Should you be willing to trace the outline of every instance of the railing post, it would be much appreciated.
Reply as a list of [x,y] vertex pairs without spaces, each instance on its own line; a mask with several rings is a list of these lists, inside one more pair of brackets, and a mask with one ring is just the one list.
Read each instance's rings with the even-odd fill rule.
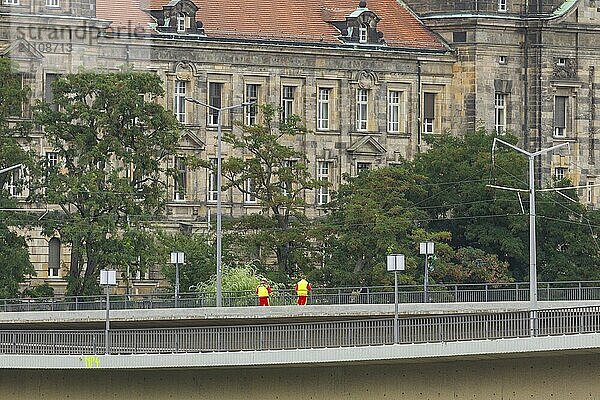
[[338,288],[338,300],[337,304],[341,304],[341,290],[342,289]]
[[582,295],[582,289],[581,282],[578,282],[578,300],[583,300]]
[[366,299],[366,303],[369,304],[371,303],[370,298],[370,291],[369,287],[366,287],[366,295],[367,295]]
[[17,332],[13,332],[12,335],[12,350],[13,354],[17,354],[16,334],[16,333]]
[[486,282],[485,287],[485,302],[488,302],[488,285]]

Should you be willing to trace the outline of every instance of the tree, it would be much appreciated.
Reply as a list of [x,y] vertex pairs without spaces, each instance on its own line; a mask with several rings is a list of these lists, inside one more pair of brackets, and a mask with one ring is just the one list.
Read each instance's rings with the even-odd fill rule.
[[[512,275],[520,279],[526,278],[528,271],[528,220],[521,207],[526,207],[527,196],[520,200],[517,193],[485,187],[490,184],[527,189],[526,168],[526,159],[516,152],[502,148],[497,148],[493,161],[491,150],[494,136],[481,129],[474,132],[470,132],[461,137],[446,135],[427,137],[431,147],[427,152],[418,154],[414,161],[415,171],[427,177],[427,198],[419,205],[428,212],[430,220],[429,230],[452,232],[452,248],[472,247],[498,256],[500,260],[510,262]],[[516,138],[505,134],[502,139],[516,143]]]
[[38,194],[43,200],[60,206],[61,211],[44,219],[44,231],[48,234],[59,233],[62,240],[71,246],[70,270],[68,276],[68,293],[75,295],[97,292],[96,276],[100,267],[121,265],[123,232],[135,228],[135,222],[162,212],[166,199],[166,177],[175,174],[174,168],[168,168],[168,160],[174,156],[180,135],[180,127],[173,114],[162,107],[157,100],[163,93],[160,77],[156,74],[125,71],[117,73],[85,72],[64,76],[53,83],[54,107],[49,104],[41,104],[37,109],[35,121],[43,127],[48,141],[58,154],[59,163],[53,167],[42,160],[42,167],[45,173]]
[[[385,266],[387,253],[402,253],[408,256],[415,255],[414,235],[427,214],[414,205],[427,193],[422,187],[425,177],[413,173],[408,162],[402,164],[364,172],[355,177],[349,177],[334,195],[330,207],[330,214],[321,222],[322,236],[325,240],[324,268],[315,272],[311,278],[324,284],[337,285],[360,285],[382,283],[389,279]],[[407,262],[408,266],[414,270],[416,259],[411,257]]]
[[[20,143],[27,140],[28,124],[17,119],[12,118],[27,100],[29,95],[29,90],[22,87],[20,78],[16,74],[13,65],[9,59],[0,58],[0,170],[19,164],[29,167],[33,165],[31,153],[25,151]],[[36,275],[29,258],[29,252],[25,238],[16,234],[10,227],[16,227],[26,222],[26,218],[21,214],[0,211],[0,298],[14,297],[18,294],[19,286],[25,279],[25,275]],[[0,174],[0,209],[6,209],[15,208],[17,204],[4,188],[10,181],[18,191],[23,188],[24,182],[18,168]]]
[[[234,187],[250,198],[255,199],[262,210],[261,214],[252,215],[235,221],[234,229],[244,231],[244,241],[252,241],[261,247],[272,250],[277,258],[278,270],[288,275],[292,275],[296,268],[306,264],[305,252],[311,244],[306,235],[307,220],[304,214],[306,203],[304,196],[306,190],[310,190],[327,183],[312,178],[307,166],[308,161],[305,154],[283,143],[307,132],[297,116],[292,116],[276,125],[275,118],[278,109],[269,104],[260,107],[262,123],[254,125],[237,124],[241,129],[241,133],[228,132],[224,134],[224,141],[231,144],[240,155],[230,157],[223,162],[222,171],[225,179],[224,190]],[[211,164],[205,164],[209,168],[216,168]]]

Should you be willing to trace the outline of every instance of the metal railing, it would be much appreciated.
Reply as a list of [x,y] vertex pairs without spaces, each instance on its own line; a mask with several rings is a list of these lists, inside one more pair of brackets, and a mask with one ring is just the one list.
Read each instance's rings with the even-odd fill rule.
[[[488,302],[497,301],[504,302],[529,300],[529,282],[524,282],[513,283],[467,284],[429,284],[429,301],[433,303],[468,302]],[[392,286],[315,288],[309,296],[309,304],[333,305],[348,304],[394,304],[394,290]],[[0,299],[0,312],[94,310],[105,309],[105,297],[102,295],[92,296],[36,298]],[[538,300],[600,300],[600,281],[566,281],[564,282],[544,282],[538,284]],[[111,309],[143,309],[176,308],[174,293],[155,293],[144,295],[111,295]],[[215,293],[194,292],[180,294],[176,307],[183,308],[216,307]],[[223,292],[223,306],[228,307],[257,306],[258,301],[253,291],[245,292]],[[423,286],[404,285],[399,287],[399,303],[423,303]],[[271,305],[295,305],[296,297],[292,290],[277,290],[271,297]]]
[[[179,328],[121,329],[110,331],[109,354],[143,354],[251,351],[387,345],[394,343],[394,318],[301,323]],[[540,336],[600,333],[600,306],[539,310],[532,313],[528,311],[462,314],[409,317],[399,318],[399,344],[463,341]],[[104,331],[97,330],[77,331],[35,331],[13,330],[0,332],[0,354],[35,354],[42,355],[65,354],[105,354]],[[532,314],[537,320],[537,331],[532,331],[530,321]]]

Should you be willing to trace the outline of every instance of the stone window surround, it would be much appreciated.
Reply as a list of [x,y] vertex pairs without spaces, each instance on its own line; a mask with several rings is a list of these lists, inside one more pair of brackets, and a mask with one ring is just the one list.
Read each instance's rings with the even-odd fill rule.
[[[577,98],[578,86],[562,85],[553,85],[551,92],[553,97],[552,102],[552,136],[556,138],[572,138],[577,130],[575,117],[577,112],[576,108],[577,106]],[[564,123],[565,127],[559,127],[564,129],[562,134],[557,129],[556,122],[556,101],[557,97],[565,97]]]
[[[227,107],[233,105],[233,82],[232,84],[233,75],[213,73],[209,72],[207,75],[206,84],[206,104],[210,104],[210,94],[209,92],[211,83],[217,83],[222,84],[221,101],[221,107]],[[200,120],[204,120],[208,129],[216,129],[218,124],[209,124],[209,116],[210,112],[207,107],[197,106],[196,110],[201,117],[206,113],[206,118],[200,118]],[[231,128],[232,124],[232,114],[235,110],[224,112],[221,116],[221,120],[222,128]]]
[[286,86],[294,87],[294,96],[292,104],[292,113],[299,116],[303,121],[305,118],[304,106],[305,104],[305,89],[306,85],[303,78],[282,77],[280,80],[280,105],[283,106],[283,87]]
[[[408,132],[408,126],[409,122],[408,113],[408,104],[410,89],[410,83],[396,82],[387,82],[386,101],[386,129],[388,133],[395,134],[400,134]],[[394,131],[390,130],[390,92],[399,92],[399,113],[398,130]]]
[[[315,120],[315,133],[331,133],[338,134],[340,130],[339,106],[340,102],[339,96],[340,90],[340,84],[339,80],[329,79],[317,79],[316,83],[315,100],[316,109]],[[319,89],[330,89],[328,106],[329,114],[329,125],[327,129],[319,129],[317,121],[318,117],[319,99]]]
[[[441,120],[440,116],[442,115],[441,109],[441,105],[443,102],[444,90],[444,86],[435,84],[423,83],[421,87],[421,119],[423,127],[422,132],[425,134],[434,133],[432,134],[441,133]],[[432,130],[431,132],[427,132],[424,127],[425,127],[425,93],[430,93],[435,95],[434,100],[433,111],[434,113]]]

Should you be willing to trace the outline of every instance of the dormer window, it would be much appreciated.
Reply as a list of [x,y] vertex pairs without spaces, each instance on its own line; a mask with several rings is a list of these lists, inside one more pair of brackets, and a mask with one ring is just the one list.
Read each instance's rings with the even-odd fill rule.
[[185,32],[186,28],[186,15],[182,13],[179,13],[177,16],[177,32],[182,33],[180,32]]
[[359,43],[367,43],[368,39],[368,25],[363,23],[360,27],[359,30]]
[[385,45],[382,32],[377,31],[377,25],[381,19],[375,13],[368,8],[365,0],[361,0],[358,6],[355,10],[345,17],[345,21],[333,21],[332,23],[340,32],[339,40],[349,44],[356,44]]

